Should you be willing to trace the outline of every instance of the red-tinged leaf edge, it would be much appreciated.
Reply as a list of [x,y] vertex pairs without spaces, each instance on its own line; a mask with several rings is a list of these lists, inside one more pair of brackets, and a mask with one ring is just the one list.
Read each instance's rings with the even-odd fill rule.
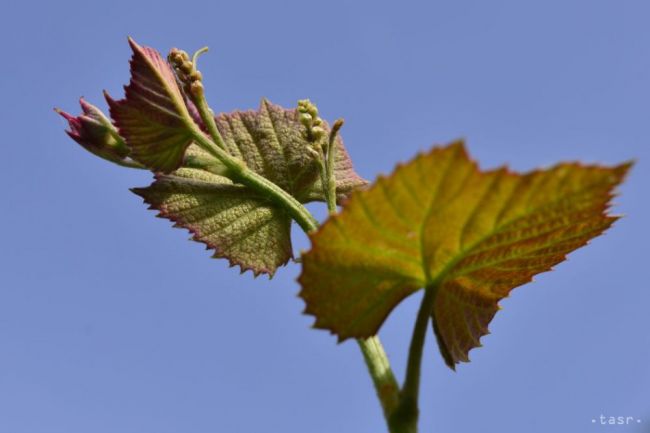
[[182,164],[185,151],[192,142],[192,134],[190,125],[195,121],[186,104],[186,96],[178,85],[176,76],[167,61],[153,48],[138,45],[133,39],[128,38],[133,54],[130,61],[131,79],[125,90],[125,99],[115,100],[105,92],[105,96],[109,105],[111,116],[117,128],[131,150],[131,157],[156,172],[170,173]]
[[[148,206],[147,210],[152,210],[157,212],[156,217],[169,220],[173,223],[172,227],[187,230],[191,235],[190,240],[200,243],[205,244],[205,250],[213,250],[212,258],[219,259],[227,259],[230,268],[237,266],[240,268],[240,276],[250,270],[253,275],[254,280],[262,274],[268,275],[269,280],[273,278],[278,268],[285,266],[290,260],[294,258],[293,251],[289,251],[284,261],[278,264],[275,268],[265,267],[256,268],[247,264],[242,261],[229,256],[224,252],[220,246],[201,238],[201,232],[197,225],[190,223],[168,211],[162,203],[156,203],[149,195],[149,187],[135,187],[130,189],[130,191],[142,198],[144,203]],[[155,174],[153,186],[159,181],[165,178],[165,174]]]

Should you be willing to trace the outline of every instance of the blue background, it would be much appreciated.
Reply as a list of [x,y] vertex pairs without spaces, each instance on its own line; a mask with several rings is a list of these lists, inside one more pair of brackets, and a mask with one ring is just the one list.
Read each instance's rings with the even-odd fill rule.
[[[650,94],[650,4],[646,0],[532,1],[324,2],[118,1],[7,2],[2,8],[3,69],[0,84],[2,128],[0,246],[0,433],[382,432],[384,422],[355,343],[338,344],[326,332],[310,330],[311,318],[301,315],[303,304],[296,296],[298,265],[284,267],[271,282],[229,269],[225,261],[211,260],[201,245],[186,241],[188,234],[155,217],[127,187],[148,185],[150,174],[113,166],[83,151],[64,134],[65,122],[51,111],[55,105],[77,114],[77,98],[82,95],[103,107],[102,87],[118,97],[128,78],[128,35],[165,53],[174,45],[191,51],[208,44],[212,51],[200,60],[210,102],[216,111],[256,107],[262,95],[287,107],[307,96],[317,103],[325,118],[345,117],[344,137],[359,172],[369,180],[436,143],[467,137],[470,151],[486,168],[506,163],[520,171],[562,160],[614,163],[636,157],[639,161],[617,200],[616,212],[627,214],[607,234],[505,300],[483,344],[455,374],[444,366],[430,334],[425,354],[422,393],[422,433],[650,431],[650,291],[648,286]],[[401,304],[380,333],[400,379],[419,295]],[[632,426],[602,426],[591,424],[599,415],[635,417],[643,422]],[[308,248],[308,241],[296,230],[297,248]]]

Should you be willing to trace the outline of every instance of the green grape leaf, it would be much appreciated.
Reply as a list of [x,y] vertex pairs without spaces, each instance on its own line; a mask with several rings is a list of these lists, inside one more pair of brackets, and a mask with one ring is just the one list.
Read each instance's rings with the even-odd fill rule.
[[[337,203],[341,204],[353,191],[362,189],[367,185],[367,181],[360,177],[355,171],[350,158],[340,136],[337,136],[335,142],[336,146],[334,169],[334,173],[336,181],[336,189]],[[301,201],[305,202],[318,201],[326,201],[319,175],[313,183],[301,194]]]
[[368,189],[353,193],[340,214],[332,216],[311,238],[313,248],[302,256],[303,270],[299,278],[302,288],[300,295],[306,303],[305,313],[316,316],[315,327],[329,330],[343,340],[353,337],[364,338],[375,335],[393,308],[409,295],[424,287],[431,287],[435,292],[431,314],[435,334],[444,360],[452,368],[461,361],[468,362],[468,351],[480,345],[480,338],[488,332],[488,325],[499,308],[498,302],[509,295],[512,289],[530,281],[534,275],[548,270],[565,259],[566,254],[582,246],[608,228],[618,218],[607,214],[614,188],[621,183],[631,164],[608,167],[565,162],[548,169],[519,174],[504,168],[482,172],[469,158],[462,143],[458,142],[420,155],[406,165],[399,165],[389,177],[381,177]]
[[[249,168],[265,177],[278,185],[302,202],[317,200],[321,201],[325,200],[320,183],[318,166],[309,150],[312,145],[306,138],[305,129],[299,121],[297,109],[286,109],[263,98],[258,110],[238,111],[216,115],[216,123],[229,153],[243,160]],[[335,170],[337,185],[337,195],[342,198],[354,190],[365,186],[367,182],[358,176],[354,170],[351,161],[341,139],[338,135],[336,142],[337,148]],[[329,134],[329,127],[326,123],[322,126]]]
[[[225,168],[199,147],[193,144],[187,149],[184,166],[169,175],[159,175],[151,187],[134,189],[159,215],[175,222],[177,227],[184,227],[194,234],[193,239],[202,242],[215,251],[214,257],[226,257],[232,265],[239,265],[242,271],[251,270],[256,276],[261,273],[273,275],[278,267],[285,264],[292,256],[289,215],[274,203],[241,185],[235,184],[227,178]],[[318,168],[305,137],[295,109],[287,109],[263,100],[258,111],[237,111],[216,116],[216,122],[228,152],[242,160],[249,168],[281,186],[300,201],[324,200],[318,182]],[[338,170],[342,175],[337,185],[340,197],[346,196],[349,192],[366,184],[355,172],[341,141],[339,141]]]
[[131,150],[130,157],[154,171],[168,173],[176,169],[181,165],[185,151],[192,141],[191,130],[194,124],[183,94],[177,83],[176,77],[171,67],[155,49],[140,46],[130,38],[129,39],[133,54],[130,64],[131,68],[131,79],[129,85],[125,87],[125,100],[115,100],[106,94],[111,116],[117,128]]
[[194,240],[205,243],[209,249],[215,249],[214,258],[229,258],[231,266],[240,265],[241,271],[252,270],[255,276],[261,273],[273,274],[278,266],[284,265],[292,256],[290,233],[291,219],[280,209],[246,187],[234,184],[227,178],[204,170],[188,168],[181,168],[171,175],[158,175],[156,180],[150,187],[131,189],[140,196],[154,209],[160,212],[159,216],[167,218],[175,222],[176,226],[188,229],[193,235]]

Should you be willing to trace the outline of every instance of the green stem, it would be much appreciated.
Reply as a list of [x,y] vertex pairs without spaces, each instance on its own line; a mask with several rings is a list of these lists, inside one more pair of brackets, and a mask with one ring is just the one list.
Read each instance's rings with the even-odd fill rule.
[[323,187],[323,191],[327,205],[328,210],[330,214],[336,213],[337,209],[336,204],[336,197],[331,196],[328,189],[326,189],[325,185],[328,185],[331,180],[331,177],[326,160],[326,156],[323,151],[322,146],[318,145],[318,152],[319,156],[317,162],[319,166],[320,176]]
[[333,189],[328,187],[328,191],[326,194],[328,211],[331,215],[337,212],[336,196],[336,188],[335,183],[328,179],[327,184],[333,183],[334,185],[334,191],[331,190]]
[[206,46],[201,48],[194,53],[192,57],[192,65],[193,63],[195,69],[197,69],[196,67],[198,59],[199,56],[209,51],[209,48]]
[[[210,136],[216,145],[222,149],[225,149],[225,145],[221,135],[216,125],[214,115],[209,107],[203,90],[199,92],[195,93],[190,92],[190,97],[194,103],[198,111],[200,116],[206,127]],[[198,50],[193,54],[192,61],[192,66],[194,71],[198,71],[197,67],[198,57],[209,51],[207,46]]]
[[362,352],[369,373],[371,377],[387,423],[390,416],[396,408],[399,402],[399,387],[391,368],[390,363],[378,336],[374,336],[367,339],[358,339],[357,342]]
[[399,404],[395,411],[391,415],[389,422],[389,428],[391,433],[416,433],[419,413],[418,401],[422,358],[424,345],[425,341],[430,317],[437,289],[437,285],[431,285],[425,288],[425,292],[417,316],[410,345],[405,380],[400,393]]
[[328,209],[330,213],[334,213],[337,211],[336,202],[336,177],[334,171],[336,156],[336,137],[344,122],[343,119],[337,119],[334,123],[330,132],[327,149],[326,174],[327,180],[326,185],[323,181],[323,190],[328,202]]
[[[197,128],[191,128],[196,143],[220,161],[228,170],[231,177],[235,180],[267,196],[287,210],[292,217],[306,233],[310,233],[318,229],[318,222],[304,206],[288,193],[275,184],[247,168],[244,163],[228,154],[224,149],[211,141]],[[385,417],[390,426],[393,413],[399,409],[399,386],[392,371],[390,364],[379,338],[375,336],[365,340],[357,340],[363,355]],[[336,194],[328,194],[328,209],[332,212],[336,212]],[[402,431],[390,429],[392,433],[402,433]]]
[[203,95],[193,98],[196,107],[212,139],[217,146],[225,150],[225,144],[221,135],[217,128],[213,113],[211,111],[204,96]]
[[[252,171],[241,161],[227,153],[223,140],[217,128],[204,97],[198,97],[195,102],[203,120],[213,140],[208,139],[195,125],[191,127],[192,134],[198,145],[219,160],[227,168],[232,179],[241,183],[267,196],[284,208],[306,233],[310,233],[316,230],[319,226],[318,222],[305,207],[292,196],[274,183]],[[398,405],[399,399],[399,387],[393,373],[387,356],[378,336],[374,336],[365,340],[357,340],[380,401],[387,422]],[[333,171],[334,161],[334,140],[336,132],[342,124],[340,121],[330,138],[327,161],[320,160],[327,178],[327,185],[323,184],[323,189],[327,198],[328,209],[331,213],[336,212],[336,185]]]
[[[292,196],[277,185],[260,175],[251,170],[241,161],[228,154],[225,150],[214,143],[209,139],[197,128],[193,126],[192,133],[197,144],[224,164],[233,180],[241,183],[263,194],[287,210],[289,214],[300,226],[305,232],[309,233],[318,229],[318,222],[309,212],[305,207]],[[220,140],[222,144],[224,140]]]

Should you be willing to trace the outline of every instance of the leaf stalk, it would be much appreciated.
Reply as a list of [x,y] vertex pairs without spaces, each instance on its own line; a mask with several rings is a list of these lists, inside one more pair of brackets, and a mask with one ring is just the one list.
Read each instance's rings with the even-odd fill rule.
[[419,409],[418,405],[422,358],[425,340],[428,326],[437,290],[437,284],[431,284],[425,288],[424,295],[420,305],[411,340],[409,350],[406,373],[404,383],[399,396],[399,404],[388,421],[390,433],[416,433],[419,414]]
[[399,402],[399,387],[392,370],[387,356],[378,336],[374,336],[367,339],[358,339],[357,341],[365,360],[368,371],[372,379],[376,393],[382,407],[385,419],[388,423],[391,414],[395,411]]

